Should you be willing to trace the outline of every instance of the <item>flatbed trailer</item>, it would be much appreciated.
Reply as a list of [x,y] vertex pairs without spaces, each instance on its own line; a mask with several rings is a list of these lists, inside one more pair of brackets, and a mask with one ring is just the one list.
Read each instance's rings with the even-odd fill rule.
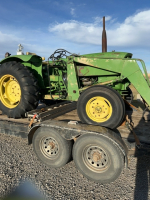
[[[121,126],[114,130],[109,129],[104,127],[84,124],[81,123],[78,117],[76,109],[72,105],[74,104],[70,102],[70,108],[67,104],[67,107],[55,107],[55,112],[48,118],[44,109],[40,116],[46,117],[44,121],[40,118],[39,111],[41,108],[29,113],[28,114],[28,118],[20,119],[13,119],[1,114],[0,117],[0,132],[6,134],[13,135],[24,138],[28,138],[28,143],[33,145],[34,150],[38,158],[45,164],[50,167],[62,167],[73,158],[77,168],[84,176],[93,181],[103,183],[108,183],[114,181],[120,174],[125,165],[127,167],[131,155],[135,155],[138,150],[142,152],[150,152],[150,123],[148,122],[150,118],[150,113],[146,111],[143,117],[143,112],[130,110],[126,112],[129,118],[134,124],[134,129],[143,147],[136,147],[135,140],[133,135],[126,125]],[[30,116],[34,116],[33,125],[29,120]],[[37,119],[35,115],[39,115]]]

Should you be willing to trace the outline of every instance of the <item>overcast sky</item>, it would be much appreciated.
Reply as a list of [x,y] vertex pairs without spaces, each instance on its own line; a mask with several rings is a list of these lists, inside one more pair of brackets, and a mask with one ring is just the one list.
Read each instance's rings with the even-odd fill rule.
[[0,1],[0,59],[4,58],[4,54],[8,51],[13,55],[15,54],[20,43],[24,46],[24,52],[28,51],[37,53],[38,55],[43,56],[47,59],[56,49],[63,48],[73,53],[80,53],[80,54],[101,52],[102,19],[104,15],[106,18],[106,24],[108,47],[108,52],[113,50],[117,51],[132,52],[134,58],[140,58],[145,61],[149,74],[150,72],[150,0],[105,0],[77,0],[73,1],[65,0],[14,0]]

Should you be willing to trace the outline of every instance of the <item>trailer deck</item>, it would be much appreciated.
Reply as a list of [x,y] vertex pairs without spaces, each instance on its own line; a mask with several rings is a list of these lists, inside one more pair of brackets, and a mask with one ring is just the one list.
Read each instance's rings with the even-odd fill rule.
[[[9,118],[5,115],[2,115],[0,112],[0,132],[3,133],[11,135],[20,136],[18,137],[26,138],[28,134],[29,128],[28,130],[28,126],[30,122],[28,119],[28,118],[21,119],[17,119]],[[149,123],[150,117],[150,112],[145,112],[144,116],[145,120],[142,117],[143,112],[130,110],[131,111],[127,111],[127,114],[129,117],[134,123],[134,128],[135,132],[139,138],[142,143],[145,143],[150,144],[150,121]],[[53,119],[55,121],[65,121],[67,122],[72,121],[76,121],[79,123],[81,123],[79,119],[77,114],[77,110],[73,110],[73,111],[67,113]],[[133,142],[134,141],[134,137],[130,130],[124,125],[123,125],[114,130],[115,132],[120,133],[121,137],[128,140],[129,141]],[[36,123],[40,123],[38,122],[34,122],[34,124]]]

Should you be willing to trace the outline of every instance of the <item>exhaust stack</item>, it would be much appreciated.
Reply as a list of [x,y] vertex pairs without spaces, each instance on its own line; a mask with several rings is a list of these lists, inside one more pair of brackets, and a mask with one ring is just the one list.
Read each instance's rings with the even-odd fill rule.
[[107,52],[107,37],[105,27],[105,15],[103,18],[103,25],[102,38],[102,52]]

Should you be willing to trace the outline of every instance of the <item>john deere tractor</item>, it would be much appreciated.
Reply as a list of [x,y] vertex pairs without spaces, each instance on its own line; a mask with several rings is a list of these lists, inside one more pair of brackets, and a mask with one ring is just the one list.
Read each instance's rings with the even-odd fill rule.
[[[132,83],[149,107],[150,105],[150,84],[144,62],[141,60],[132,58],[132,53],[120,52],[112,52],[98,53],[83,55],[71,54],[64,49],[57,50],[49,57],[48,61],[43,61],[41,56],[29,53],[23,56],[20,49],[18,55],[11,56],[7,53],[6,58],[0,61],[0,110],[9,117],[14,118],[19,118],[24,117],[26,112],[36,108],[38,104],[39,100],[60,100],[77,101],[77,110],[80,120],[84,123],[105,126],[113,129],[120,125],[125,115],[125,105],[124,100],[131,101],[132,99],[132,93],[129,86]],[[137,63],[139,62],[142,64],[145,74],[145,78]]]

